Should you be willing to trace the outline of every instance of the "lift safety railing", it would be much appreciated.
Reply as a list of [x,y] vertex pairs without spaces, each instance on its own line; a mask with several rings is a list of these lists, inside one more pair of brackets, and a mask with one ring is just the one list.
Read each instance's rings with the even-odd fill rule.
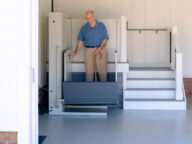
[[[56,104],[57,108],[62,109],[62,105],[64,101],[65,100],[63,98],[61,93],[61,97],[58,97],[58,93],[57,92],[63,93],[62,92],[62,80],[65,81],[70,79],[70,75],[71,74],[67,75],[67,71],[65,71],[71,67],[67,66],[67,64],[70,60],[69,57],[66,56],[69,55],[70,51],[70,49],[69,48],[64,50],[63,53],[63,59],[61,60],[62,59],[58,59],[60,58],[59,55],[61,55],[62,52],[60,47],[56,46],[56,70],[55,68],[56,72],[56,93],[55,91],[56,97]],[[63,75],[62,73],[63,77],[61,78],[62,77],[58,77],[58,72],[60,71],[59,68],[62,64],[62,62],[63,60],[63,69],[62,71]]]
[[[63,80],[66,81],[70,81],[72,78],[72,61],[70,57],[69,58],[69,54],[71,50],[72,49],[66,49],[64,52],[63,57],[64,57],[63,76]],[[115,68],[114,70],[115,74],[115,82],[117,82],[117,74],[118,68],[117,70],[118,61],[118,57],[117,50],[115,50],[115,55],[114,53],[115,60],[114,64]],[[70,69],[71,73],[70,75],[68,71],[68,70]]]

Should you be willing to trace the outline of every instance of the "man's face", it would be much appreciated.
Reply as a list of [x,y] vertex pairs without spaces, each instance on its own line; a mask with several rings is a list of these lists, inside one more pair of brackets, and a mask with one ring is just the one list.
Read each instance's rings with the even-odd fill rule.
[[90,24],[94,22],[95,18],[92,14],[86,14],[86,19],[89,24]]

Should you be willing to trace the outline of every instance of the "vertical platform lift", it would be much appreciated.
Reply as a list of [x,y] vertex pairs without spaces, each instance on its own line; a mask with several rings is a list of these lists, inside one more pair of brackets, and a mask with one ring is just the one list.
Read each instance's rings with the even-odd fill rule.
[[[124,50],[121,45],[121,50],[123,54],[120,60],[122,63],[118,62],[117,49],[114,51],[113,56],[115,57],[115,61],[107,66],[113,67],[113,76],[109,78],[107,82],[85,82],[85,78],[74,76],[72,67],[73,63],[68,56],[71,50],[72,44],[72,21],[66,16],[61,13],[50,13],[49,18],[49,114],[52,115],[102,115],[107,116],[107,111],[108,105],[116,105],[118,102],[118,97],[117,93],[118,89],[117,76],[117,72],[124,72],[124,79],[127,71],[128,73],[128,65],[126,55],[126,45],[124,45]],[[120,40],[122,45],[122,41],[126,43],[126,38]],[[121,24],[121,28],[126,25],[126,19],[123,26]],[[122,37],[122,31],[121,34]]]
[[[93,82],[86,82],[85,79],[85,75],[73,75],[73,72],[69,73],[69,69],[65,69],[70,67],[71,63],[68,57],[68,52],[67,52],[65,53],[64,54],[64,65],[67,67],[64,67],[64,73],[63,90],[63,94],[64,102],[63,100],[64,107],[63,112],[64,110],[64,114],[68,114],[89,115],[107,115],[107,109],[109,105],[114,105],[118,104],[118,92],[117,94],[118,88],[118,84],[115,77],[114,73],[113,76],[109,77],[108,78],[107,82],[99,82],[101,81]],[[68,70],[68,75],[67,73]]]

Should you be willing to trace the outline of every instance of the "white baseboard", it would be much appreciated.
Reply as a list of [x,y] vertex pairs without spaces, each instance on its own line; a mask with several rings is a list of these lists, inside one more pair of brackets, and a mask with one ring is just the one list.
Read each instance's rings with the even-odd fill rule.
[[173,101],[175,102],[171,101],[128,101],[124,102],[124,110],[136,109],[137,110],[186,110],[186,101]]

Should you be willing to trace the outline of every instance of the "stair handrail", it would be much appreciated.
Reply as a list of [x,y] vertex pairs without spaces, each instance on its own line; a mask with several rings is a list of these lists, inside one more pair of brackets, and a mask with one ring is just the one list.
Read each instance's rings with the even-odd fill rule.
[[173,26],[172,29],[172,60],[171,67],[175,72],[175,76],[176,86],[175,84],[176,92],[176,100],[183,100],[184,96],[183,98],[183,86],[182,69],[182,53],[179,46],[178,35],[178,28],[177,26]]

